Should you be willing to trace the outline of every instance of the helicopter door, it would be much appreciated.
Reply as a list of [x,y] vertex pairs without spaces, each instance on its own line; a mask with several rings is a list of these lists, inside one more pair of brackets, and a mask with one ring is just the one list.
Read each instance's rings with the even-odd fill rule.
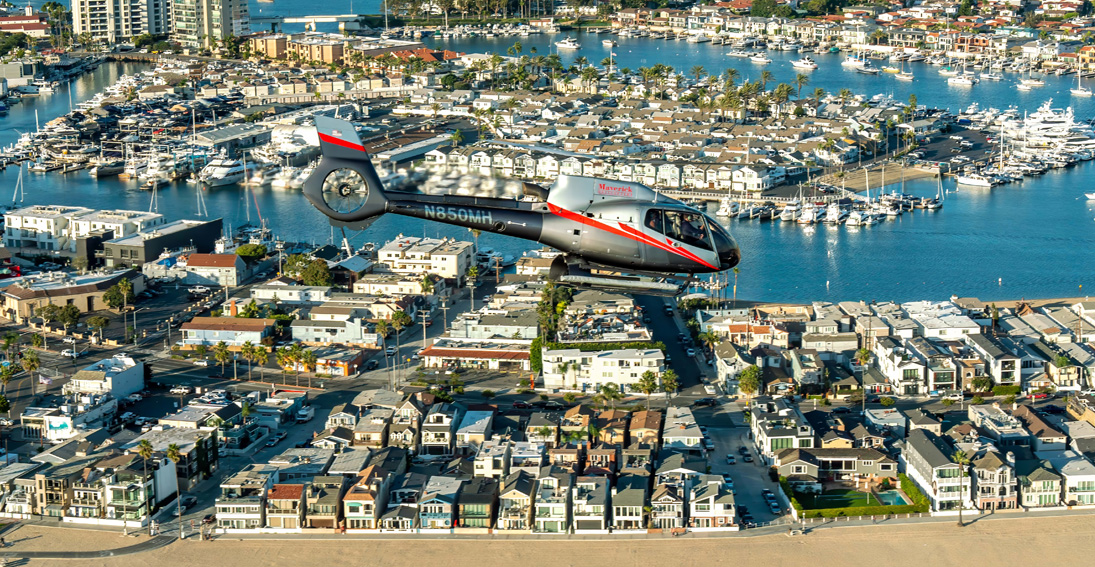
[[[640,267],[643,263],[642,249],[647,247],[633,241],[591,226],[586,226],[581,230],[580,241],[580,249],[587,254],[600,254],[622,265],[628,264]],[[613,228],[628,224],[633,224],[636,219],[633,212],[628,211],[624,213],[585,213],[585,215],[599,225]]]

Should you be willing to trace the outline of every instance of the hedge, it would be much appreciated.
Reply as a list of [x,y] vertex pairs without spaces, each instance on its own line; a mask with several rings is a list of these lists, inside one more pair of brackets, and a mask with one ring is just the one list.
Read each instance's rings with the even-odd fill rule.
[[545,343],[545,348],[549,350],[577,349],[584,352],[591,352],[611,350],[634,349],[655,349],[664,351],[666,347],[664,343],[660,341],[651,342],[649,341],[636,341],[634,342],[599,342],[571,343],[549,342]]
[[903,493],[911,499],[913,503],[917,508],[916,512],[928,512],[930,508],[930,501],[921,491],[914,481],[908,478],[906,474],[902,473],[899,476],[900,487]]
[[1021,391],[1021,386],[1015,385],[998,385],[993,387],[992,391],[994,395],[999,396],[1018,395]]
[[859,516],[878,516],[916,513],[921,511],[917,505],[910,504],[908,505],[876,506],[851,507],[807,510],[802,511],[803,516],[807,518],[825,518]]

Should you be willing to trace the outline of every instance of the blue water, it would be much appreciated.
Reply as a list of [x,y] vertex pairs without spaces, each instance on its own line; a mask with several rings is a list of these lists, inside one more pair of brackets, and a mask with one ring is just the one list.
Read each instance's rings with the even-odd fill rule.
[[[1081,194],[1091,189],[1095,165],[1089,163],[990,190],[956,189],[950,181],[944,209],[934,212],[916,211],[872,227],[857,228],[785,225],[778,222],[726,221],[743,250],[738,297],[773,301],[942,299],[954,295],[998,299],[1083,295],[1080,285],[1092,286],[1095,261],[1095,211]],[[1012,75],[1006,83],[984,83],[967,90],[948,87],[936,68],[918,64],[913,69],[919,78],[912,85],[900,84],[887,75],[870,77],[841,70],[838,56],[815,56],[823,68],[813,72],[809,89],[819,86],[831,90],[846,87],[863,93],[890,92],[901,100],[914,91],[922,104],[960,109],[976,98],[983,106],[1034,108],[1057,91],[1066,93],[1060,104],[1068,104],[1068,79],[1047,76],[1047,86],[1028,93],[1015,93]],[[342,238],[297,192],[256,188],[253,202],[237,187],[204,192],[209,212],[233,226],[258,219],[256,208],[283,239],[321,243]],[[136,183],[112,179],[97,183],[83,171],[69,174],[26,174],[26,203],[61,203],[94,207],[149,209],[149,194],[136,189]],[[0,119],[0,145],[10,144],[23,131],[34,128],[36,108],[42,123],[69,110],[69,94],[75,104],[135,67],[108,64],[53,94],[27,100]],[[624,38],[617,49],[622,67],[666,61],[684,69],[700,63],[712,72],[733,64],[748,78],[760,73],[746,61],[719,56],[729,48],[707,44]],[[352,243],[385,242],[399,233],[469,239],[466,229],[387,215],[361,234],[349,234]],[[181,184],[160,190],[159,211],[172,219],[194,217],[197,210],[195,187]],[[515,39],[434,40],[436,44],[463,51],[491,50],[503,52]],[[513,256],[530,247],[527,242],[484,233],[480,243]],[[770,52],[774,62],[768,66],[778,79],[789,80],[795,73],[785,62],[798,54]],[[588,48],[579,52],[596,61],[602,56],[601,35],[578,36]],[[559,36],[521,38],[526,50],[535,44],[543,54]],[[934,196],[935,181],[908,182],[906,192]],[[1095,114],[1095,101],[1088,99],[1075,103],[1079,119]],[[13,188],[16,168],[0,172],[0,187]],[[349,9],[336,1],[323,8],[325,13],[341,13]]]

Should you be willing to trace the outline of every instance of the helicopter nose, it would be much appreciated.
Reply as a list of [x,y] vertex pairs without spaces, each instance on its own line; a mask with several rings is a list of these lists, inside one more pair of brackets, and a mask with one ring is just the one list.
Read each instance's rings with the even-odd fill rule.
[[720,270],[725,270],[733,268],[740,262],[741,258],[740,250],[734,241],[730,240],[729,242],[721,243],[718,249],[718,253],[720,266]]

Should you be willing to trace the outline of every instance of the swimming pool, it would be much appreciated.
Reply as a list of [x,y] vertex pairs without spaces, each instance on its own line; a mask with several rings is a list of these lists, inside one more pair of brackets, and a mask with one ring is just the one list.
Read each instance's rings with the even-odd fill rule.
[[881,503],[885,505],[906,505],[908,503],[898,490],[889,490],[876,493],[876,496]]

